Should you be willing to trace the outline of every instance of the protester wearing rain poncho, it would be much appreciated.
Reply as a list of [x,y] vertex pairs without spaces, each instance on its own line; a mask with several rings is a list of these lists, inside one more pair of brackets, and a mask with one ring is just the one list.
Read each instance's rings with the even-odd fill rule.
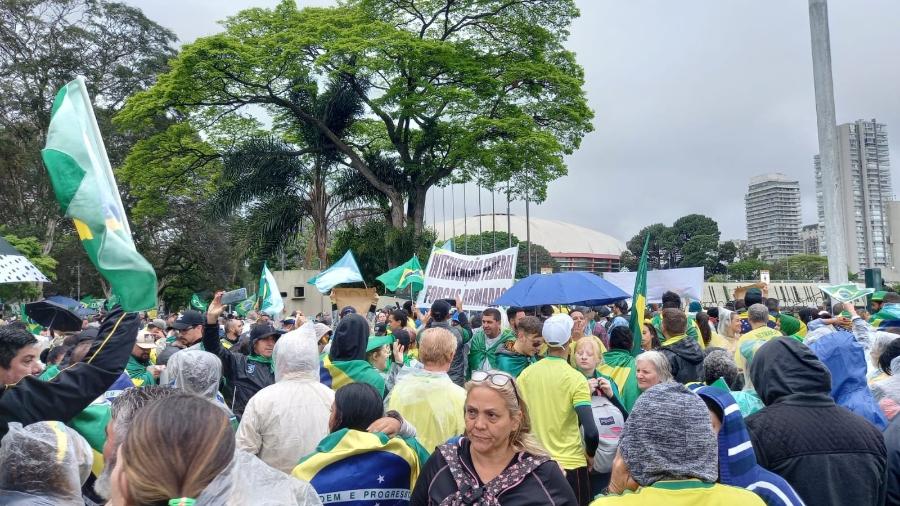
[[888,420],[893,420],[900,411],[900,356],[896,356],[890,362],[890,369],[891,375],[886,379],[876,383],[871,386],[873,397]]
[[466,396],[465,390],[452,382],[447,372],[451,364],[456,348],[456,337],[445,329],[436,328],[425,330],[420,338],[419,349],[419,357],[425,368],[412,370],[398,381],[385,402],[387,409],[397,411],[417,428],[417,438],[428,452],[433,452],[436,447],[444,443],[451,437],[463,433],[465,426],[463,415]]
[[0,504],[37,506],[52,505],[85,505],[80,489],[90,473],[92,462],[92,453],[87,441],[72,429],[57,421],[46,421],[24,426],[18,423],[10,423],[8,433],[3,437],[0,449]]
[[717,434],[718,448],[719,483],[745,488],[757,494],[770,506],[799,506],[804,504],[800,498],[788,482],[779,476],[765,469],[758,464],[750,441],[750,437],[734,398],[726,391],[714,386],[705,386],[693,391],[707,403],[707,406],[720,423]]
[[222,375],[222,364],[218,357],[208,352],[197,349],[192,350],[184,350],[172,355],[167,364],[169,385],[203,397],[223,409],[229,418],[232,428],[236,430],[238,422],[233,412],[226,405],[224,399],[218,391]]
[[839,331],[822,337],[813,343],[809,347],[826,366],[831,374],[831,395],[835,402],[866,419],[881,430],[886,429],[887,421],[879,409],[867,385],[865,377],[866,373],[865,353],[862,347],[855,339],[853,335],[847,332]]
[[276,383],[261,390],[248,403],[236,436],[237,448],[258,456],[265,464],[289,474],[300,458],[312,452],[320,440],[329,434],[328,420],[334,399],[334,391],[319,382],[319,360],[315,327],[312,322],[308,322],[298,329],[282,336],[276,345],[273,353]]

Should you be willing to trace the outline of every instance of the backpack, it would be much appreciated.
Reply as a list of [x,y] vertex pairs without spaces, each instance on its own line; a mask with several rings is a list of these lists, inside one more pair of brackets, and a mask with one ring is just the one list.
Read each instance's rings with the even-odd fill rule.
[[477,505],[482,506],[500,506],[499,497],[508,490],[517,486],[538,467],[550,459],[545,456],[536,456],[520,453],[518,461],[507,468],[499,475],[484,486],[480,486],[477,478],[464,471],[459,455],[460,445],[462,438],[455,443],[442,445],[438,448],[446,462],[457,487],[457,491],[444,499],[439,505],[446,506]]
[[591,404],[594,420],[599,433],[599,443],[593,461],[593,470],[600,473],[611,473],[612,464],[624,426],[624,417],[620,410],[607,398],[603,395],[592,395]]

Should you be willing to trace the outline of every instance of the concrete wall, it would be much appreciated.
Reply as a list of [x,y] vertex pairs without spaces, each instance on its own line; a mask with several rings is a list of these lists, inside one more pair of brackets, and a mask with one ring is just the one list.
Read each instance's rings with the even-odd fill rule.
[[[319,270],[288,270],[284,271],[272,271],[273,275],[283,296],[285,315],[300,309],[307,317],[314,317],[321,312],[327,313],[331,311],[331,299],[326,295],[322,295],[315,286],[307,283],[309,279],[318,274]],[[380,296],[376,307],[394,306],[396,302],[402,305],[405,299],[388,296]]]

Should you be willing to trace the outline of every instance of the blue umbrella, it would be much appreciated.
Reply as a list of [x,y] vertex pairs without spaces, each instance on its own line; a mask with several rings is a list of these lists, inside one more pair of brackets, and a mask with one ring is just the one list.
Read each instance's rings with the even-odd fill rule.
[[547,304],[577,304],[591,306],[602,305],[629,298],[631,295],[593,273],[585,272],[564,272],[552,274],[534,274],[520,281],[513,286],[494,302],[495,305],[504,306],[529,307]]

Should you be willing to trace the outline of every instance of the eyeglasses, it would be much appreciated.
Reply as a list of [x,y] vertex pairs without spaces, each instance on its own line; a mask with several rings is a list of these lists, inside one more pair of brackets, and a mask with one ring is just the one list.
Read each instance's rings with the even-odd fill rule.
[[507,373],[500,371],[493,372],[481,371],[474,371],[471,375],[471,381],[475,383],[481,383],[488,381],[495,386],[502,387],[511,383],[518,402],[520,398],[515,382],[512,376]]

